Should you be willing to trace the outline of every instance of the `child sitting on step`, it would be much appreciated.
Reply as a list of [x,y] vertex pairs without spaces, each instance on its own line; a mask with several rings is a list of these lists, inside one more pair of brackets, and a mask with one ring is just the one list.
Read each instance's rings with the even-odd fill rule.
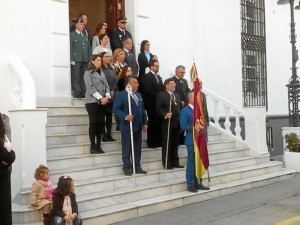
[[49,170],[46,166],[42,165],[40,165],[36,170],[34,176],[36,180],[32,185],[30,197],[30,201],[31,207],[36,208],[34,209],[39,209],[43,208],[44,225],[51,225],[51,222],[49,216],[50,211],[52,202],[52,198],[54,189],[49,178]]
[[50,217],[53,222],[54,225],[81,225],[82,223],[80,216],[78,214],[78,206],[76,200],[76,196],[74,192],[74,182],[72,178],[68,176],[61,176],[59,179],[58,183],[53,195],[53,206],[50,213]]

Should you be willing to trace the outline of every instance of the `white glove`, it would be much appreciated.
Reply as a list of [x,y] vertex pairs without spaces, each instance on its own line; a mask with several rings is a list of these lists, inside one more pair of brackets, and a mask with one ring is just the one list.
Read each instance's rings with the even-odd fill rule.
[[5,134],[4,148],[9,152],[11,151],[11,143]]
[[110,93],[106,93],[105,96],[109,99],[111,99],[111,97]]
[[71,65],[74,65],[75,67],[75,61],[71,61]]

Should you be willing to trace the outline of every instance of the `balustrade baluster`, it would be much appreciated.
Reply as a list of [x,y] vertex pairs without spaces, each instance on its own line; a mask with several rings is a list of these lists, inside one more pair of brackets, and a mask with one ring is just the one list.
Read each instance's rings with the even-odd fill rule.
[[219,114],[218,110],[219,100],[215,98],[212,98],[212,100],[214,104],[214,117],[213,115],[214,120],[214,124],[218,127],[220,127],[219,120]]
[[235,122],[236,126],[235,124],[235,128],[234,130],[236,134],[236,136],[237,138],[242,140],[241,134],[240,119],[240,112],[239,112],[235,110],[234,109],[235,119],[236,121]]
[[230,129],[231,123],[229,118],[229,114],[230,108],[228,105],[224,104],[225,118],[224,127],[225,125],[225,130],[229,132],[231,132]]

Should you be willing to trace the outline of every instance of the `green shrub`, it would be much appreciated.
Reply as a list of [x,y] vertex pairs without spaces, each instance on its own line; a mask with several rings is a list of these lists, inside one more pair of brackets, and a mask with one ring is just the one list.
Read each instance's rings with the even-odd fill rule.
[[299,136],[295,133],[290,133],[285,135],[285,141],[287,145],[286,148],[287,149],[291,152],[300,152],[300,141]]

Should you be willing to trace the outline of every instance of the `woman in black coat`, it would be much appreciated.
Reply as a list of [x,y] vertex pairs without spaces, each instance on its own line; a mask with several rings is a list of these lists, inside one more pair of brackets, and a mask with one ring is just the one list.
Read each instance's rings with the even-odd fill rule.
[[11,177],[10,179],[11,173],[10,167],[13,162],[14,162],[15,158],[15,154],[13,150],[11,150],[11,144],[6,135],[5,134],[5,130],[3,121],[1,113],[0,114],[0,211],[1,225],[12,225],[12,220],[11,197]]

